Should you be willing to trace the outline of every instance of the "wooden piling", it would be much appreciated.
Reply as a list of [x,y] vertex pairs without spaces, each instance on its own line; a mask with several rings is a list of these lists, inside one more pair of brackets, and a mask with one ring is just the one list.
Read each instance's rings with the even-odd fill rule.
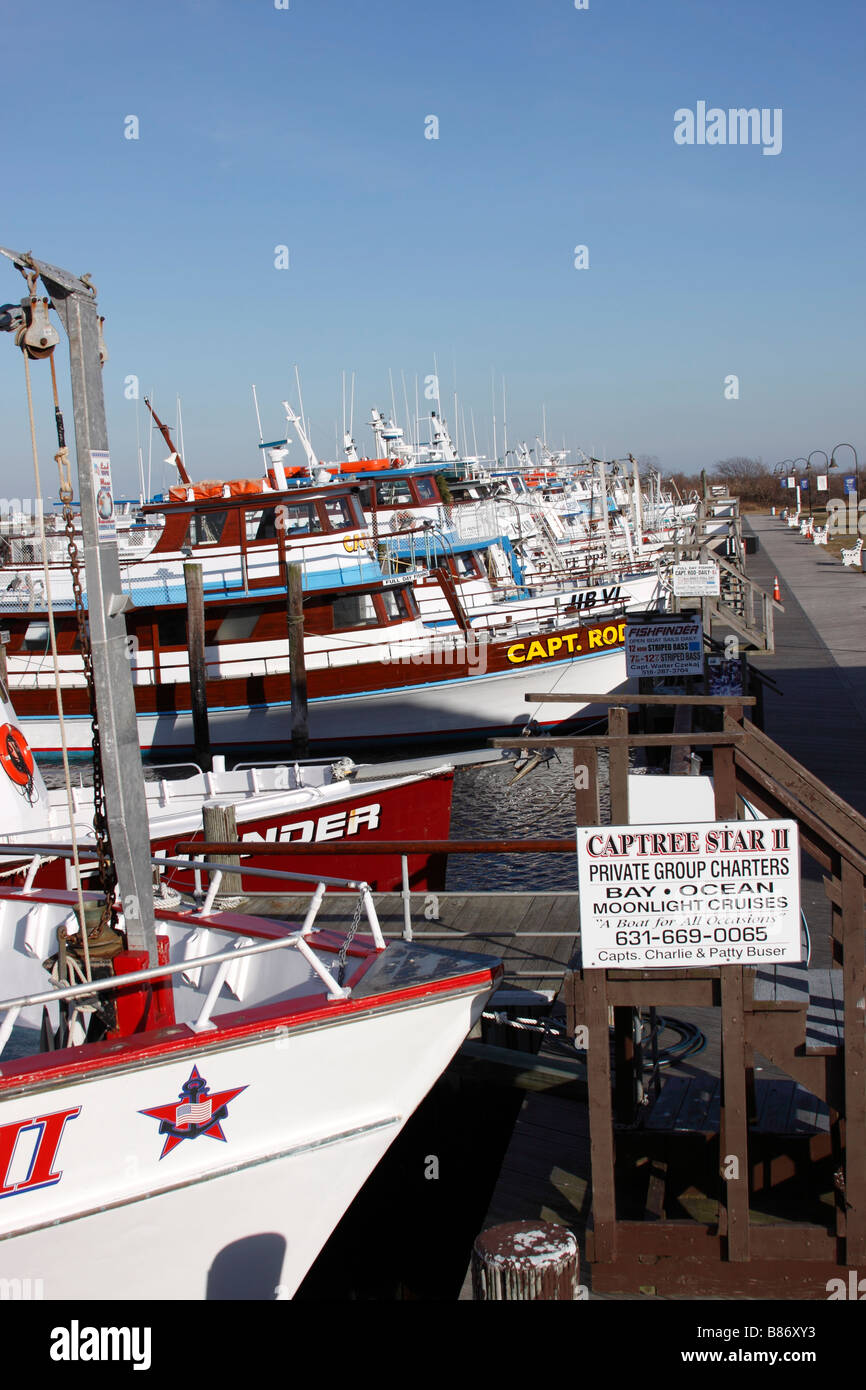
[[288,564],[287,569],[287,593],[292,725],[292,751],[295,756],[306,757],[309,753],[309,733],[307,683],[304,648],[302,572],[300,564]]
[[190,685],[194,738],[197,760],[207,772],[212,768],[206,688],[205,634],[202,565],[196,562],[185,562],[183,567],[187,602],[187,643],[189,655]]
[[[203,805],[203,827],[205,843],[216,843],[227,840],[237,841],[236,811],[234,806],[206,800]],[[240,896],[242,892],[242,875],[226,873],[222,879],[218,896]],[[240,865],[240,856],[216,854],[206,856],[206,861]]]
[[524,1220],[506,1223],[489,1228],[477,1237],[472,1252],[473,1299],[478,1301],[573,1301],[579,1297],[579,1254],[576,1236],[566,1227],[552,1222]]

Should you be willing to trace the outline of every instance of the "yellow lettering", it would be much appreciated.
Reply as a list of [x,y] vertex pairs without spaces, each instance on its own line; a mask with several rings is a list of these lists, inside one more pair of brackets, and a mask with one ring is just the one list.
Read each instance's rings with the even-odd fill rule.
[[525,654],[516,654],[524,652],[525,643],[519,643],[511,646],[507,649],[507,656],[509,661],[513,663],[518,663],[523,662],[526,658]]
[[613,625],[608,625],[603,630],[603,640],[606,645],[610,645],[618,640],[618,628]]
[[531,642],[526,659],[530,661],[539,657],[543,658],[547,654],[544,646],[538,639]]
[[621,621],[619,625],[618,632],[618,638],[619,642],[624,643],[625,637],[625,629],[626,625],[625,621]]
[[551,637],[548,641],[548,655],[552,656],[563,646],[563,639],[559,637]]
[[592,649],[600,647],[602,643],[602,637],[601,630],[597,629],[589,630],[588,639],[589,637],[589,648]]

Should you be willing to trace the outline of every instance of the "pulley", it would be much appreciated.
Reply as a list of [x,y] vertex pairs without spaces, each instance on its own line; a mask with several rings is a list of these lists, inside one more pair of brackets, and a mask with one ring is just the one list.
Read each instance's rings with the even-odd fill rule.
[[22,300],[25,322],[15,333],[16,344],[32,359],[38,360],[50,356],[59,341],[59,333],[49,320],[49,303],[47,299],[32,295],[29,300]]

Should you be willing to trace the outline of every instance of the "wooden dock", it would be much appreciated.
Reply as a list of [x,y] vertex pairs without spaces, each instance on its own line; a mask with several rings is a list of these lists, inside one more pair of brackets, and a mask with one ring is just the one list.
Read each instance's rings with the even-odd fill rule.
[[[866,742],[866,593],[862,575],[850,572],[772,518],[756,517],[746,526],[761,538],[758,553],[750,559],[750,576],[769,590],[779,574],[785,611],[776,615],[776,651],[753,659],[779,686],[765,696],[765,731],[855,809],[866,812],[866,788],[860,751]],[[790,1277],[788,1297],[805,1297],[812,1271],[801,1256],[808,1241],[829,1261],[840,1223],[831,1116],[826,1103],[761,1055],[757,1056],[747,1121],[754,1166],[746,1220],[754,1232],[767,1231],[791,1257],[778,1266],[783,1283]],[[640,1222],[689,1216],[706,1227],[724,1215],[700,1174],[700,1144],[712,1143],[719,1129],[722,1066],[717,1009],[690,1009],[687,1015],[706,1031],[706,1047],[698,1056],[667,1068],[661,1090],[640,1120],[637,1133],[618,1129],[618,1167],[631,1152],[637,1165],[647,1163],[644,1209],[629,1214]],[[589,1119],[586,1103],[552,1089],[526,1094],[484,1225],[529,1218],[564,1222],[578,1235],[583,1262],[593,1224]],[[843,1035],[843,971],[834,968],[828,938],[831,913],[820,870],[812,863],[804,883],[803,905],[812,922],[812,965],[761,968],[753,982],[754,1009],[797,1016],[804,1029],[802,1068],[840,1054]],[[584,1261],[582,1278],[593,1298],[657,1297],[651,1256],[640,1291],[616,1291],[616,1264],[606,1266],[608,1293],[592,1292],[592,1266]],[[741,1298],[779,1297],[779,1283],[769,1290],[766,1259],[743,1271]],[[695,1144],[688,1180],[674,1181],[667,1166],[668,1136]],[[725,1297],[730,1266],[703,1265],[707,1295]],[[822,1174],[821,1193],[807,1200],[800,1191],[805,1172]],[[790,1184],[768,1197],[781,1165]],[[784,1135],[783,1157],[761,1143]],[[666,1297],[690,1297],[686,1291],[668,1283]],[[460,1298],[472,1297],[468,1276]]]
[[[412,940],[498,957],[505,967],[502,991],[527,1004],[534,995],[538,1002],[553,1002],[560,990],[563,980],[577,959],[578,894],[563,892],[446,892],[409,894],[409,906]],[[303,921],[310,895],[279,895],[244,898],[244,909],[294,921]],[[388,937],[402,936],[405,930],[404,902],[401,893],[373,894],[383,934]],[[318,926],[342,929],[357,900],[355,895],[327,894],[316,917]]]

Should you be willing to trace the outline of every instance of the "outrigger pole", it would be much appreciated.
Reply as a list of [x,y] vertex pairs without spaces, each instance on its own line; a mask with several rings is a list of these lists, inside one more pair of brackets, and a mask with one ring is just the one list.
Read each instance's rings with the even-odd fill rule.
[[124,614],[131,601],[122,590],[116,536],[97,509],[99,454],[108,459],[108,440],[102,380],[101,329],[94,287],[68,272],[23,254],[0,247],[0,252],[14,262],[18,269],[38,273],[68,334],[82,532],[84,545],[89,627],[96,708],[98,712],[106,817],[129,949],[147,951],[151,967],[158,964],[152,890],[151,852],[146,800]]

